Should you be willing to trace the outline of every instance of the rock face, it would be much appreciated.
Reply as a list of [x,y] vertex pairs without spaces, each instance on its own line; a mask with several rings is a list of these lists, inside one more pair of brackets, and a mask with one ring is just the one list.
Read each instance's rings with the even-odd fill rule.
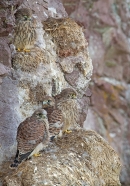
[[[45,95],[55,95],[61,92],[63,88],[71,87],[76,90],[78,95],[79,123],[82,127],[86,118],[88,106],[91,93],[88,87],[92,74],[93,68],[91,59],[88,50],[88,44],[86,40],[81,27],[73,20],[69,18],[63,7],[62,3],[58,0],[40,1],[25,0],[7,1],[2,0],[0,3],[0,20],[2,27],[0,31],[0,118],[0,165],[0,179],[6,176],[4,184],[7,185],[59,185],[96,185],[120,185],[119,179],[120,167],[120,162],[118,157],[114,150],[98,135],[94,132],[86,132],[83,130],[73,132],[69,137],[65,136],[49,146],[43,154],[43,157],[24,162],[14,171],[8,171],[10,157],[14,156],[16,151],[16,133],[19,123],[32,114],[34,110],[42,107],[42,100]],[[14,15],[19,8],[26,8],[32,9],[35,22],[35,27],[37,35],[33,48],[30,52],[16,51],[14,46],[13,40],[15,29],[15,17]],[[112,115],[118,120],[116,114]]]
[[[19,166],[17,170],[6,171],[6,176],[4,180],[4,186],[20,186],[45,185],[52,186],[57,185],[68,186],[73,185],[77,186],[77,185],[81,186],[82,185],[95,186],[99,185],[104,186],[120,186],[119,176],[121,167],[120,161],[118,156],[116,153],[102,137],[93,131],[86,131],[82,129],[78,131],[74,131],[70,134],[64,135],[62,139],[59,139],[48,146],[42,154],[42,157],[33,157],[33,159],[24,162]],[[8,163],[4,165],[3,170],[7,169],[6,167],[10,164]]]
[[[8,159],[13,155],[14,157],[16,150],[16,135],[18,124],[31,115],[38,108],[42,108],[42,100],[45,95],[55,95],[61,92],[62,89],[69,87],[76,89],[78,93],[78,100],[80,116],[79,121],[81,127],[86,118],[90,95],[87,95],[88,84],[91,78],[93,67],[87,46],[88,44],[86,40],[81,27],[74,21],[68,18],[62,4],[59,0],[46,2],[41,0],[35,1],[30,0],[28,1],[3,1],[0,2],[0,15],[2,28],[0,32],[0,106],[0,159],[0,163]],[[16,51],[13,41],[17,24],[15,21],[15,12],[21,8],[27,8],[32,9],[33,13],[34,25],[37,36],[33,48],[30,52]],[[51,24],[49,18],[53,19],[54,25],[56,21],[57,28],[53,26],[49,33],[47,25]],[[71,29],[75,25],[75,32]],[[58,22],[59,20],[62,20],[59,25]]]
[[90,88],[92,92],[91,102],[91,106],[88,112],[87,120],[85,121],[84,125],[86,129],[91,129],[95,130],[105,138],[113,147],[117,151],[121,158],[123,162],[122,172],[121,177],[122,184],[130,185],[130,151],[127,149],[130,149],[130,140],[129,136],[130,120],[129,121],[130,113],[130,108],[129,104],[130,96],[130,90],[129,86],[130,82],[130,40],[129,21],[130,9],[128,8],[129,0],[119,1],[121,0],[106,0],[108,1],[100,0],[86,0],[88,1],[80,0],[63,0],[65,8],[69,16],[75,19],[84,29],[84,33],[88,41],[89,45],[89,51],[93,62],[94,70]]

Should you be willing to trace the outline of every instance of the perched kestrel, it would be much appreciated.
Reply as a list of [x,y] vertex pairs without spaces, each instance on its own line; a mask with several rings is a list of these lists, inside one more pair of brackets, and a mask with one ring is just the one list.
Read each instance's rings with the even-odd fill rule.
[[76,91],[71,88],[67,88],[63,90],[61,90],[63,91],[59,94],[55,96],[56,105],[58,109],[62,112],[63,120],[64,123],[62,131],[67,133],[72,132],[69,129],[77,125],[78,117],[79,115],[77,106],[77,102],[76,97],[77,99],[77,95]]
[[32,16],[32,11],[30,9],[24,8],[22,8],[18,10],[15,14],[16,21],[16,25],[14,37],[14,44],[17,50],[20,51],[30,51],[31,48],[33,48],[34,43],[36,39],[36,33],[35,28],[36,22]]
[[40,150],[44,150],[42,149],[47,146],[48,143],[50,138],[49,133],[49,125],[47,117],[47,113],[44,109],[40,109],[36,111],[35,111],[32,116],[28,118],[20,124],[17,130],[17,152],[15,158],[14,163],[10,165],[10,168],[16,168],[22,161],[27,159],[34,155],[38,156],[40,154],[38,154]]
[[50,96],[46,96],[43,100],[43,107],[47,112],[48,119],[49,123],[49,130],[51,139],[59,137],[63,136],[62,135],[63,120],[62,113],[59,109],[56,108],[55,104],[55,100],[54,98]]

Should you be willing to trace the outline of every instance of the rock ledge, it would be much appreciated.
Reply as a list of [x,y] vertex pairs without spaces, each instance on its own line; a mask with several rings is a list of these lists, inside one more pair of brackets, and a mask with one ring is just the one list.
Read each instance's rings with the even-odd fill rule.
[[[63,135],[63,138],[49,144],[49,145],[42,154],[42,157],[34,157],[30,160],[24,162],[19,166],[17,170],[10,170],[6,174],[4,182],[4,186],[40,186],[44,185],[51,186],[59,186],[57,185],[64,186],[120,186],[119,176],[121,167],[121,164],[118,156],[116,153],[102,137],[93,131],[86,131],[82,129],[77,130],[79,131],[74,131],[70,134]],[[5,166],[8,167],[7,163]]]

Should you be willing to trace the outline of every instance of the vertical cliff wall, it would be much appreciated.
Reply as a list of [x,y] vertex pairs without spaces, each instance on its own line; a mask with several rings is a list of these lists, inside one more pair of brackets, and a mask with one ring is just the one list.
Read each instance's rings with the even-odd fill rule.
[[[73,87],[78,93],[79,111],[81,114],[79,120],[80,125],[83,125],[83,123],[86,118],[88,105],[89,103],[88,85],[91,78],[93,68],[90,56],[88,50],[88,44],[86,40],[81,27],[73,20],[69,19],[61,2],[57,0],[57,1],[22,1],[0,1],[0,19],[2,28],[0,31],[0,118],[0,162],[6,160],[16,153],[16,133],[19,123],[32,114],[34,110],[41,107],[42,100],[45,95],[55,95],[63,89],[67,87]],[[30,8],[33,12],[33,17],[35,20],[35,28],[37,36],[34,47],[30,52],[20,52],[16,51],[14,45],[13,46],[14,29],[17,25],[14,15],[19,8]],[[52,27],[51,32],[48,32],[49,25],[55,25],[55,21],[58,28]],[[59,18],[63,21],[58,22]],[[76,29],[73,31],[73,26]]]
[[68,13],[70,17],[72,17],[84,28],[84,32],[89,44],[89,51],[93,61],[94,71],[91,84],[92,97],[91,98],[91,107],[89,108],[87,120],[85,121],[84,125],[86,129],[93,129],[95,130],[104,137],[105,137],[118,153],[122,159],[123,162],[121,178],[123,184],[130,185],[130,150],[130,137],[129,133],[130,125],[130,85],[130,34],[129,30],[130,8],[129,10],[130,1],[124,0],[125,1],[115,0],[97,0],[89,1],[63,0],[65,8]]

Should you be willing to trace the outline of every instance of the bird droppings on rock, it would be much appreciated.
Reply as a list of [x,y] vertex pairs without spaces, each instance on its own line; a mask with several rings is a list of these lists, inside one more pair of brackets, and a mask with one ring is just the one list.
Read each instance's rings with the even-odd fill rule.
[[121,165],[118,155],[116,153],[102,137],[93,131],[86,131],[82,129],[77,130],[79,131],[74,130],[71,134],[66,134],[61,138],[59,138],[48,146],[42,153],[42,157],[33,157],[32,160],[29,160],[22,163],[17,170],[13,171],[8,171],[4,180],[4,186],[31,186],[33,185],[38,186],[43,185],[52,186],[56,185],[65,186],[95,186],[99,185],[104,186],[120,186],[119,177]]

